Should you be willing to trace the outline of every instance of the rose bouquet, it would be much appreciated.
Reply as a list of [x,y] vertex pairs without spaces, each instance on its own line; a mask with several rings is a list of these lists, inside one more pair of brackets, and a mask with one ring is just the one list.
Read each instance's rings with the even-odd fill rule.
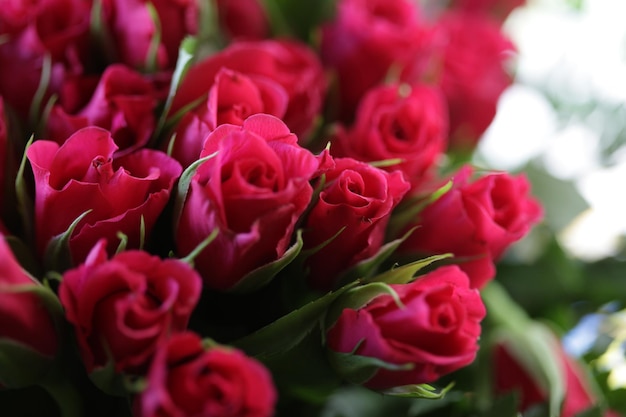
[[[477,142],[493,118],[499,94],[513,81],[506,65],[515,47],[501,32],[500,22],[519,2],[455,1],[443,9],[406,0],[288,1],[284,0],[44,0],[4,2],[0,8],[0,411],[2,416],[227,416],[318,415],[347,386],[405,401],[431,401],[424,414],[445,406],[468,413],[494,412],[510,390],[523,390],[511,410],[547,405],[551,414],[569,416],[599,403],[580,372],[549,334],[524,352],[528,334],[543,329],[522,314],[508,318],[505,294],[493,283],[496,262],[541,219],[542,210],[523,175],[482,171],[466,163]],[[475,378],[484,380],[492,368],[496,389],[480,392]],[[561,384],[561,391],[547,390],[546,375]],[[495,319],[485,327],[486,304]]]

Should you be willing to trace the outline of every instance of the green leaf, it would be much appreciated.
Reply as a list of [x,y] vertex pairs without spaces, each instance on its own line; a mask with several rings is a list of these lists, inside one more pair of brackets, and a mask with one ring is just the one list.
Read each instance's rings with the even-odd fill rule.
[[353,354],[353,352],[345,353],[329,351],[329,359],[331,364],[338,373],[349,382],[360,385],[364,383],[374,376],[379,369],[384,369],[392,371],[405,371],[413,369],[414,363],[396,364],[388,363],[377,358]]
[[89,209],[75,219],[65,232],[55,236],[49,241],[44,253],[44,262],[48,270],[64,271],[72,266],[73,264],[69,247],[69,240],[74,231],[77,226],[93,209]]
[[351,288],[359,284],[355,282],[345,286],[334,292],[330,292],[298,309],[293,311],[255,332],[231,344],[245,351],[248,355],[255,356],[260,359],[272,357],[288,351],[297,345],[323,320],[328,308],[335,299]]
[[401,386],[382,391],[383,394],[388,395],[406,398],[420,398],[437,400],[444,398],[447,393],[451,390],[455,383],[451,383],[442,389],[440,389],[428,384],[420,384]]
[[116,373],[115,368],[115,363],[111,358],[105,366],[94,369],[88,376],[91,380],[100,390],[109,395],[123,397],[128,395],[126,384],[123,374]]
[[27,346],[13,340],[5,339],[0,338],[0,383],[5,386],[11,388],[20,388],[29,386],[38,382],[52,366],[53,358],[47,357]]
[[205,162],[216,156],[217,152],[199,159],[186,168],[179,179],[176,192],[174,203],[173,215],[172,217],[174,221],[173,225],[175,231],[178,227],[182,213],[182,212],[193,176],[195,175],[199,167]]
[[373,277],[364,279],[363,282],[383,282],[389,284],[405,284],[411,282],[414,278],[417,272],[435,262],[452,257],[452,254],[444,254],[440,255],[435,255],[403,265],[377,275]]
[[518,398],[517,393],[511,393],[506,395],[498,396],[490,407],[490,408],[482,412],[478,417],[521,417],[521,415],[518,411]]
[[300,252],[303,246],[302,231],[298,229],[296,241],[280,258],[256,269],[247,274],[232,288],[228,291],[235,293],[249,293],[259,289],[271,282],[273,278],[296,258]]

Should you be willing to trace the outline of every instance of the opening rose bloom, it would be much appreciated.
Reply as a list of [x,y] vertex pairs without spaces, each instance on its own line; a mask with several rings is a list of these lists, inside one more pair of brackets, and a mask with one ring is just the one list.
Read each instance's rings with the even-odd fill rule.
[[86,258],[88,252],[100,238],[107,238],[109,253],[114,253],[119,242],[118,231],[128,236],[128,248],[138,248],[140,243],[142,218],[147,236],[167,202],[174,183],[183,171],[180,164],[162,152],[145,149],[114,159],[113,154],[118,149],[108,131],[95,127],[87,127],[76,132],[61,145],[53,141],[41,140],[35,141],[26,151],[33,170],[35,181],[35,227],[38,253],[42,256],[51,238],[66,231],[71,224],[84,213],[91,210],[79,223],[72,234],[69,243],[73,261],[76,265]]
[[174,259],[163,260],[144,251],[134,250],[123,251],[109,259],[105,250],[106,244],[103,238],[94,246],[84,264],[65,272],[59,291],[60,298],[68,321],[73,325],[83,361],[88,373],[113,361],[116,372],[143,372],[155,349],[169,337],[170,333],[184,331],[193,310],[199,300],[201,289],[201,278],[187,263]]
[[[337,320],[327,331],[327,346],[330,352],[330,358],[338,372],[349,380],[375,390],[383,390],[401,386],[434,382],[442,376],[470,364],[475,358],[478,347],[477,342],[481,332],[480,322],[484,318],[486,311],[478,291],[470,288],[468,276],[456,266],[445,266],[422,276],[408,284],[390,285],[397,295],[399,303],[389,294],[378,295],[358,309],[345,308]],[[361,357],[376,359],[370,376],[362,381],[363,373],[349,374]],[[379,360],[388,365],[381,366]]]
[[205,349],[199,336],[190,332],[174,334],[170,339],[160,345],[151,364],[146,380],[146,387],[135,402],[135,417],[190,417],[203,416],[236,417],[272,417],[277,396],[269,371],[260,363],[234,348],[217,346]]
[[375,255],[383,244],[386,228],[392,212],[410,187],[400,171],[390,173],[351,158],[335,158],[335,167],[325,173],[325,187],[320,193],[318,200],[307,217],[303,235],[305,249],[317,247],[332,239],[328,244],[307,259],[307,267],[309,271],[309,284],[314,288],[324,291],[332,289],[342,272],[359,262]]
[[511,244],[525,236],[532,226],[541,219],[542,209],[539,203],[530,196],[530,185],[524,175],[513,176],[506,173],[491,173],[471,182],[472,167],[466,166],[454,174],[452,188],[434,202],[421,211],[412,227],[419,226],[400,247],[401,252],[425,255],[447,253],[452,253],[459,259],[459,265],[470,277],[472,287],[480,288],[496,275],[494,263]]
[[176,232],[176,243],[179,253],[185,255],[190,253],[216,229],[220,231],[214,241],[206,247],[194,261],[196,267],[201,273],[208,287],[219,290],[231,289],[249,272],[281,257],[289,246],[296,222],[309,204],[313,190],[309,182],[318,171],[320,164],[315,155],[297,144],[297,138],[281,120],[269,115],[260,114],[248,118],[241,126],[221,125],[207,137],[201,157],[218,153],[201,165],[192,180]]
[[359,104],[355,122],[348,129],[340,128],[332,141],[331,152],[332,156],[349,157],[365,162],[389,160],[399,158],[402,162],[381,168],[388,171],[401,170],[414,188],[428,180],[433,174],[432,170],[446,147],[448,124],[447,108],[442,94],[438,89],[422,84],[396,84],[371,88]]

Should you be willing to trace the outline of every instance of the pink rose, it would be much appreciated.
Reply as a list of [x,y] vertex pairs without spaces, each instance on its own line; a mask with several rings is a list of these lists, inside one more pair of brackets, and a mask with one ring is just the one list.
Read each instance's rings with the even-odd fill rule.
[[[123,63],[133,68],[140,69],[148,68],[153,64],[149,63],[152,45],[155,36],[159,35],[159,41],[155,53],[155,69],[169,69],[174,68],[178,55],[179,46],[185,36],[196,34],[199,18],[199,0],[104,0],[103,5],[103,13],[108,30],[111,34],[118,58]],[[158,17],[158,24],[155,23],[149,9],[149,5],[154,8]]]
[[220,24],[230,39],[261,39],[268,38],[271,32],[269,22],[262,4],[259,0],[216,0],[217,8]]
[[36,5],[27,6],[28,23],[18,31],[10,35],[5,42],[0,43],[0,93],[23,120],[27,119],[33,97],[40,83],[44,56],[49,55],[51,59],[51,72],[47,90],[44,96],[43,105],[53,93],[58,93],[65,78],[71,74],[83,74],[92,61],[89,46],[89,28],[90,4],[82,0],[49,0],[40,2]]
[[185,330],[189,319],[199,299],[201,290],[201,278],[187,263],[173,259],[164,260],[140,250],[126,250],[107,260],[106,243],[104,239],[96,244],[83,264],[64,273],[59,292],[67,320],[73,325],[83,361],[88,372],[107,365],[108,360],[114,361],[116,371],[142,372],[154,352],[172,333]]
[[13,173],[8,172],[8,159],[11,155],[7,155],[8,149],[8,123],[4,106],[4,101],[0,95],[0,218],[3,217],[5,207],[4,202],[5,189],[9,185],[5,183],[5,178]]
[[[548,402],[548,394],[532,376],[529,370],[525,368],[523,364],[505,344],[499,344],[493,350],[493,368],[496,394],[501,395],[513,391],[517,392],[519,396],[519,411],[523,412],[535,405]],[[598,401],[589,385],[585,372],[577,362],[563,351],[559,344],[557,354],[560,361],[561,375],[564,379],[565,385],[564,390],[565,396],[561,411],[560,417],[573,417],[597,404]],[[618,417],[615,413],[608,411],[602,414],[606,417]]]
[[199,158],[206,136],[219,125],[224,124],[242,125],[245,119],[254,114],[265,113],[281,118],[285,115],[289,99],[287,93],[280,84],[264,76],[246,75],[223,67],[215,76],[214,84],[210,87],[206,101],[192,111],[186,113],[178,124],[172,137],[174,141],[172,149],[172,156],[184,166],[188,166]]
[[64,140],[80,129],[89,126],[98,126],[110,131],[113,138],[120,151],[131,151],[146,145],[154,129],[155,123],[154,111],[157,105],[156,92],[152,84],[139,73],[119,64],[114,64],[107,67],[101,77],[98,85],[89,102],[81,109],[71,114],[62,106],[58,105],[54,106],[48,119],[47,128],[47,134],[50,139],[62,144]]
[[255,79],[265,78],[279,84],[287,93],[289,102],[283,120],[302,141],[312,128],[315,119],[321,110],[326,89],[326,81],[322,66],[314,52],[305,44],[292,40],[267,40],[259,41],[233,42],[225,49],[199,62],[190,69],[183,81],[173,103],[171,115],[181,108],[206,94],[214,83],[215,77],[222,68],[227,68]]
[[320,194],[319,199],[307,217],[303,235],[305,248],[313,248],[329,240],[345,227],[343,231],[322,249],[306,260],[309,271],[309,281],[312,286],[321,290],[330,290],[335,285],[340,273],[357,263],[377,253],[383,243],[387,224],[393,210],[410,187],[400,172],[387,172],[350,158],[336,158],[335,167],[326,173],[326,184]]
[[195,260],[195,266],[201,273],[208,287],[220,290],[232,288],[247,273],[281,257],[290,245],[296,222],[307,207],[313,191],[309,182],[320,166],[313,153],[297,145],[297,137],[277,118],[263,114],[249,117],[241,126],[221,125],[208,136],[201,157],[218,152],[214,157],[201,165],[192,181],[176,233],[176,242],[179,254],[185,255],[189,253],[217,228],[219,232],[216,238]]
[[392,67],[402,68],[417,59],[425,45],[427,38],[423,25],[419,18],[418,4],[410,0],[339,0],[335,19],[322,29],[321,54],[324,63],[337,72],[342,117],[349,117],[354,111],[359,101],[367,90],[383,82]]
[[148,372],[145,390],[140,395],[135,404],[135,416],[140,417],[183,417],[190,416],[251,417],[272,417],[277,396],[269,371],[261,364],[235,348],[217,346],[207,349],[203,346],[201,338],[193,333],[187,332],[174,335],[166,342],[159,346]]
[[502,21],[516,8],[526,4],[526,0],[453,0],[451,6],[452,8],[466,12],[479,14],[490,15]]
[[542,207],[529,194],[530,185],[524,175],[512,176],[506,173],[492,173],[470,182],[472,171],[467,165],[453,176],[453,184],[451,189],[421,212],[412,227],[419,226],[401,246],[401,251],[425,254],[439,254],[451,252],[460,260],[459,266],[470,276],[472,287],[480,288],[495,275],[494,263],[512,243],[522,238],[542,216]]
[[[26,273],[18,263],[5,240],[3,235],[0,235],[0,340],[7,340],[18,343],[43,355],[51,357],[56,355],[59,344],[54,323],[50,314],[46,309],[40,297],[32,291],[25,290],[17,291],[18,287],[30,287],[34,289],[41,284]],[[0,386],[2,386],[2,372],[0,368]]]
[[354,124],[346,129],[340,128],[332,142],[331,153],[336,156],[353,158],[362,161],[380,161],[399,158],[403,159],[401,163],[382,168],[389,171],[401,170],[414,188],[430,178],[434,167],[445,148],[447,137],[447,111],[443,97],[437,89],[423,85],[394,84],[371,88],[359,104]]
[[57,142],[42,140],[35,141],[27,150],[27,156],[32,166],[35,180],[35,227],[38,253],[42,255],[51,238],[66,231],[72,222],[88,210],[92,210],[79,223],[72,234],[69,243],[73,261],[79,263],[86,258],[88,252],[100,238],[107,238],[109,253],[113,253],[119,241],[116,233],[121,232],[127,235],[129,248],[139,247],[142,216],[148,237],[153,225],[168,201],[173,184],[181,174],[181,166],[162,152],[145,149],[114,159],[113,155],[117,148],[109,132],[98,127],[89,127],[77,131],[60,146]]
[[511,84],[512,78],[505,66],[507,60],[515,50],[514,45],[505,36],[497,23],[477,14],[447,12],[437,22],[436,33],[444,39],[440,50],[441,68],[439,76],[440,85],[447,99],[450,117],[450,138],[452,146],[472,148],[493,120],[498,100],[503,91]]
[[399,386],[434,382],[442,376],[472,363],[476,356],[481,328],[480,323],[486,312],[478,291],[469,287],[469,278],[456,266],[445,266],[418,278],[410,284],[391,285],[403,307],[389,294],[378,295],[359,309],[345,308],[337,320],[327,331],[327,345],[331,353],[331,358],[340,374],[345,370],[342,366],[343,361],[350,361],[346,354],[356,357],[368,357],[393,365],[404,365],[407,369],[395,369],[377,368],[366,381],[354,381],[374,390],[383,390]]

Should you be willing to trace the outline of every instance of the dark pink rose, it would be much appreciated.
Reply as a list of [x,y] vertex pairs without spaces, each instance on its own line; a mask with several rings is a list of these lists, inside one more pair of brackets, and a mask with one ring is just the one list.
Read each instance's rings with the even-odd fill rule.
[[281,118],[285,115],[289,98],[284,88],[276,82],[264,76],[247,75],[223,67],[215,76],[214,84],[210,87],[206,101],[183,116],[176,128],[173,136],[174,144],[172,148],[172,156],[184,166],[188,166],[199,158],[206,136],[219,125],[224,124],[242,125],[245,119],[254,114],[265,113]]
[[156,349],[174,332],[184,331],[193,310],[199,300],[201,289],[201,279],[195,270],[184,262],[174,259],[163,260],[146,252],[138,250],[126,250],[107,260],[106,243],[104,239],[96,244],[83,264],[64,273],[59,293],[67,320],[73,325],[83,361],[88,372],[107,365],[110,359],[114,362],[116,372],[142,372]]
[[117,148],[109,132],[97,127],[89,127],[77,131],[61,145],[53,141],[37,140],[27,149],[27,156],[32,166],[35,180],[35,227],[38,253],[42,255],[51,238],[66,231],[72,222],[88,210],[93,210],[81,220],[72,234],[69,243],[74,264],[80,263],[99,239],[104,237],[108,240],[108,252],[113,254],[119,242],[117,233],[122,231],[128,238],[128,248],[139,248],[142,217],[148,237],[153,225],[168,201],[173,184],[181,174],[182,166],[162,152],[145,149],[114,159],[113,155]]
[[[159,36],[159,41],[154,52],[156,69],[174,68],[178,54],[178,49],[182,40],[188,35],[194,35],[197,31],[199,20],[199,0],[105,0],[102,5],[107,27],[113,40],[118,59],[123,63],[133,68],[139,69],[150,68],[154,36]],[[153,7],[158,17],[158,24],[154,22],[149,7]]]
[[154,129],[155,123],[154,111],[157,105],[156,92],[151,82],[147,80],[139,73],[119,64],[113,64],[106,68],[89,102],[82,108],[72,114],[62,106],[58,105],[54,106],[49,116],[47,126],[47,135],[49,139],[54,140],[61,144],[76,131],[87,126],[98,126],[110,131],[113,138],[120,151],[128,152],[137,149],[146,145]]
[[[4,236],[0,234],[0,340],[7,340],[18,343],[43,355],[51,357],[56,355],[59,344],[53,320],[50,314],[46,309],[40,297],[32,291],[25,290],[17,291],[17,287],[36,287],[41,285],[22,269],[5,241]],[[0,370],[0,387],[2,384],[2,370]]]
[[0,10],[0,35],[7,34],[12,34],[24,28],[28,24],[35,14],[37,10],[37,4],[41,1],[37,0],[14,0],[4,2]]
[[[512,391],[518,392],[519,398],[519,411],[523,412],[535,405],[548,402],[549,395],[540,382],[531,376],[531,372],[506,344],[497,344],[493,352],[493,366],[495,390],[498,395],[503,395]],[[565,382],[564,392],[565,396],[561,411],[560,417],[573,417],[597,404],[598,400],[590,386],[588,378],[580,364],[566,354],[559,344],[556,352],[560,362],[561,376]],[[618,415],[608,410],[603,416],[608,417],[617,417]]]
[[335,19],[322,29],[321,54],[324,64],[337,72],[342,116],[349,117],[354,111],[359,101],[367,90],[383,82],[392,68],[400,69],[417,59],[427,41],[425,29],[419,18],[419,10],[416,2],[409,0],[339,0]]
[[177,93],[172,108],[172,113],[206,94],[212,86],[218,72],[223,68],[228,68],[255,79],[266,78],[279,84],[287,93],[289,101],[283,120],[302,142],[306,134],[310,132],[314,121],[321,110],[326,89],[326,82],[323,69],[315,53],[305,44],[292,40],[266,40],[264,41],[245,41],[234,42],[220,52],[210,56],[190,68]]
[[269,417],[273,416],[277,395],[269,371],[258,361],[233,348],[218,346],[206,349],[198,335],[190,332],[174,334],[168,341],[160,345],[152,361],[147,377],[146,386],[135,402],[135,416],[140,417],[180,417],[209,416],[232,417]]
[[82,0],[45,0],[29,7],[27,24],[18,31],[10,35],[5,42],[0,43],[0,93],[8,104],[15,109],[20,117],[27,119],[33,97],[40,83],[44,58],[45,55],[51,57],[51,71],[47,89],[43,98],[44,105],[53,93],[58,93],[65,78],[70,74],[82,74],[90,64],[89,31],[90,4]]
[[451,189],[421,212],[412,227],[419,226],[401,246],[401,251],[428,254],[452,253],[459,258],[460,266],[469,276],[473,287],[480,288],[496,274],[494,264],[511,244],[525,236],[532,226],[539,221],[542,215],[542,209],[539,203],[530,196],[530,185],[524,175],[514,176],[504,173],[491,173],[473,181],[469,179],[473,170],[469,167],[463,167],[453,178],[453,184]]
[[449,107],[451,145],[463,148],[472,148],[490,124],[495,116],[498,99],[502,93],[512,83],[512,77],[507,71],[505,64],[516,48],[502,32],[498,24],[481,15],[476,14],[448,12],[441,17],[437,23],[436,31],[443,40],[441,51],[441,67],[439,77],[440,85],[445,94]]
[[331,352],[331,359],[335,363],[340,374],[345,370],[341,364],[351,360],[345,355],[334,355],[338,353],[374,358],[388,364],[404,366],[408,368],[395,370],[379,367],[367,381],[356,381],[371,389],[382,390],[399,386],[434,382],[442,376],[472,363],[476,356],[481,328],[480,322],[484,318],[486,311],[478,291],[469,287],[469,278],[456,266],[445,266],[418,278],[410,284],[391,285],[403,307],[389,294],[378,295],[359,309],[345,308],[337,320],[327,332],[327,345]]
[[0,219],[4,211],[4,198],[5,190],[10,185],[4,182],[6,177],[12,173],[8,172],[8,159],[11,155],[7,155],[8,151],[8,123],[4,106],[4,101],[0,95]]
[[516,8],[526,4],[526,0],[453,0],[450,6],[455,9],[471,13],[490,15],[502,21]]
[[340,128],[332,142],[331,154],[342,157],[348,157],[367,162],[400,158],[403,162],[382,168],[389,171],[401,170],[414,188],[430,178],[434,167],[446,146],[448,123],[447,109],[441,93],[435,88],[419,84],[393,84],[371,88],[359,104],[354,124],[348,128]]
[[261,39],[268,38],[271,32],[269,22],[262,4],[259,0],[217,0],[217,9],[220,23],[223,29],[230,39]]
[[242,126],[220,125],[207,138],[201,156],[206,156],[218,152],[216,156],[201,165],[192,181],[176,233],[176,242],[179,254],[185,255],[189,253],[217,228],[219,233],[216,238],[195,260],[195,266],[201,273],[208,287],[220,290],[230,289],[247,273],[281,257],[289,246],[296,222],[307,207],[312,195],[312,187],[309,182],[319,168],[319,162],[311,152],[299,146],[296,137],[283,122],[272,116],[261,114],[249,117]]
[[307,260],[307,265],[310,270],[309,281],[312,286],[321,290],[330,290],[341,273],[358,262],[376,254],[383,244],[386,227],[392,211],[409,189],[409,185],[400,172],[387,172],[350,158],[337,158],[333,169],[326,173],[326,184],[320,194],[319,199],[307,217],[303,237],[306,248],[316,247],[332,238],[344,227],[346,228],[327,245]]

